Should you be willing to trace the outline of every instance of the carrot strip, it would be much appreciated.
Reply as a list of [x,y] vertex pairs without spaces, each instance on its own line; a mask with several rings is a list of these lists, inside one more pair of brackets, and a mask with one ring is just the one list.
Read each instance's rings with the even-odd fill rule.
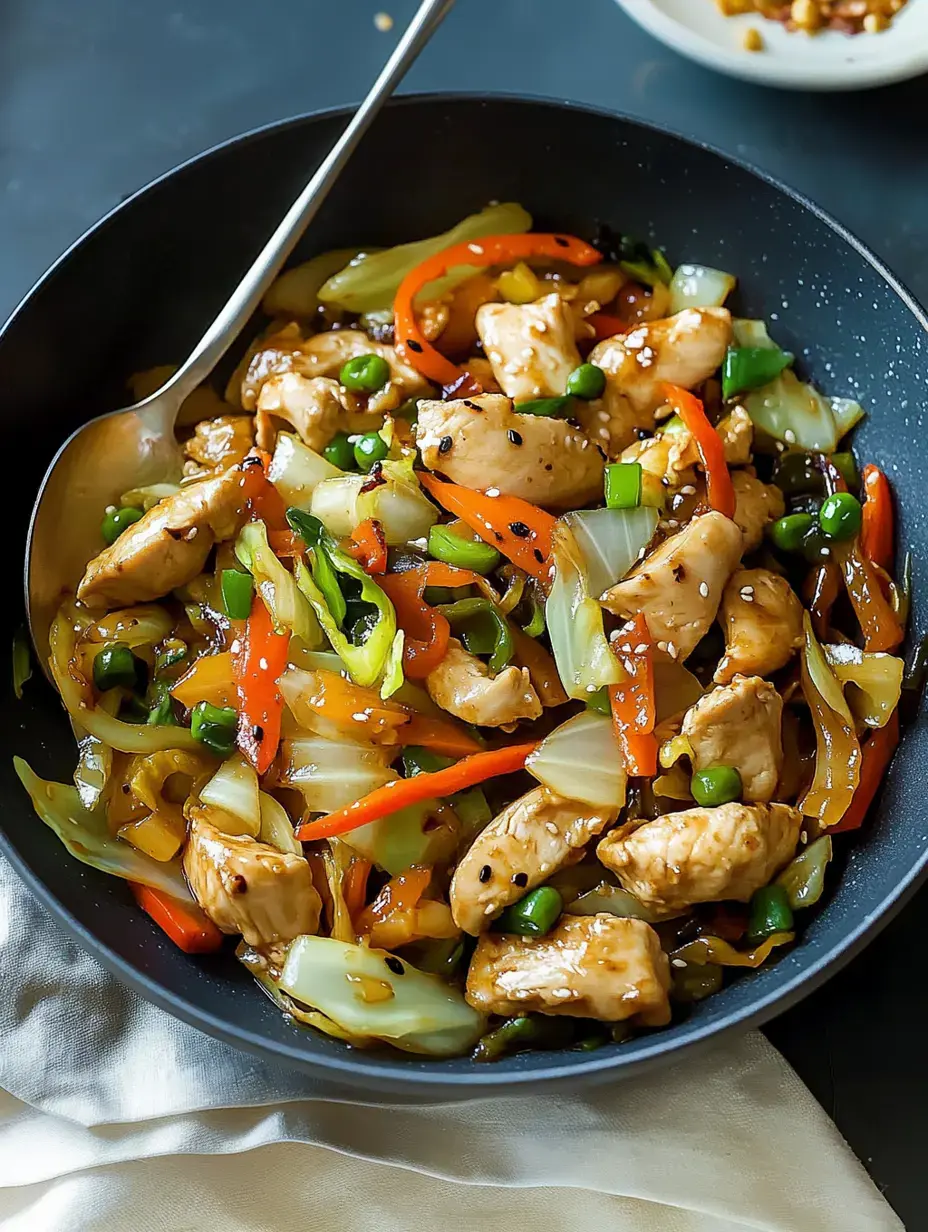
[[709,502],[712,508],[730,518],[734,517],[735,505],[735,494],[721,439],[705,414],[703,403],[690,392],[677,386],[665,383],[662,388],[669,404],[680,417],[694,438],[706,473]]
[[394,606],[398,624],[405,634],[403,653],[404,671],[408,678],[423,679],[445,658],[450,637],[450,624],[445,616],[423,601],[422,593],[426,584],[416,569],[405,573],[383,575],[378,582]]
[[366,519],[358,525],[345,545],[345,552],[359,562],[367,573],[374,575],[385,574],[387,567],[387,545],[385,535],[380,522],[374,519]]
[[856,829],[861,826],[883,779],[899,742],[900,730],[897,710],[883,728],[875,729],[863,746],[859,782],[850,805],[838,823],[827,830],[832,834]]
[[367,890],[367,884],[372,865],[370,861],[364,858],[356,856],[352,860],[344,876],[342,884],[342,894],[345,904],[350,916],[353,922],[364,909]]
[[860,540],[863,553],[872,563],[887,571],[891,571],[895,553],[894,514],[891,487],[884,473],[876,465],[869,464],[863,468],[862,477],[864,499]]
[[260,775],[265,773],[276,755],[280,735],[283,699],[276,682],[286,667],[290,634],[275,632],[270,614],[260,596],[256,594],[243,634],[233,643],[232,662],[240,702],[239,713],[238,746]]
[[640,612],[613,644],[613,649],[625,670],[627,678],[623,683],[610,687],[609,694],[615,730],[629,776],[650,776],[656,775],[658,746],[654,732],[656,716],[654,673],[650,634],[644,617]]
[[377,789],[346,807],[318,820],[304,824],[296,833],[301,842],[339,835],[428,799],[443,798],[496,776],[512,773],[523,768],[527,758],[537,746],[536,741],[475,754],[435,773],[422,773],[408,779],[397,779]]
[[196,903],[182,901],[153,888],[139,883],[129,883],[138,904],[185,954],[211,953],[217,950],[222,944],[223,934]]

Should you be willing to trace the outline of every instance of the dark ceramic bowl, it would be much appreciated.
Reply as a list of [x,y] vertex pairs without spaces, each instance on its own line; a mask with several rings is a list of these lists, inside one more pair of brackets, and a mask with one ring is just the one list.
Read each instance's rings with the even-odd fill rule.
[[[384,245],[432,234],[493,199],[524,201],[539,225],[591,236],[598,221],[660,241],[675,261],[693,259],[737,274],[740,312],[772,319],[776,337],[827,391],[858,397],[871,412],[856,437],[861,455],[887,468],[897,488],[902,542],[911,545],[917,562],[928,556],[924,495],[928,481],[922,422],[925,393],[925,316],[904,289],[859,242],[805,200],[719,153],[625,118],[543,101],[457,98],[406,99],[386,109],[357,153],[304,245],[304,254],[358,243]],[[762,1022],[814,989],[865,945],[922,880],[928,852],[925,819],[925,733],[909,730],[862,839],[838,844],[846,854],[827,903],[809,919],[799,943],[775,965],[740,979],[669,1029],[591,1053],[533,1053],[482,1066],[465,1059],[434,1063],[397,1054],[357,1052],[284,1020],[233,957],[188,959],[137,909],[123,884],[75,862],[36,817],[10,766],[18,751],[44,776],[68,780],[76,755],[66,717],[51,689],[38,678],[28,685],[25,700],[3,706],[2,848],[37,896],[78,941],[148,1000],[234,1045],[348,1082],[410,1098],[461,1097],[544,1080],[589,1080],[640,1071],[722,1032]],[[341,111],[275,125],[217,148],[171,173],[126,201],[73,247],[32,291],[0,335],[0,421],[7,424],[12,454],[7,470],[6,541],[16,560],[38,481],[58,445],[86,418],[124,404],[129,373],[184,357],[345,121]],[[17,584],[11,576],[6,644],[20,617]],[[916,598],[914,627],[924,621]]]

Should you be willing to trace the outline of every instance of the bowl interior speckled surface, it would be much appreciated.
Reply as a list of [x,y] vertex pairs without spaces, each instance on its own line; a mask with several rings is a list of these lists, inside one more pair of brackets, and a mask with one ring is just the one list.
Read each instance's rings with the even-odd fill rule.
[[[858,397],[870,413],[855,437],[860,456],[886,468],[897,490],[902,541],[920,561],[928,552],[928,530],[923,497],[928,481],[923,419],[926,393],[925,316],[862,246],[804,201],[714,151],[621,117],[536,100],[453,98],[405,99],[382,113],[297,255],[355,244],[385,245],[434,233],[493,199],[523,201],[540,225],[592,236],[598,221],[663,244],[674,262],[694,259],[738,275],[737,312],[767,317],[776,340],[800,356],[802,370],[830,393]],[[486,1066],[464,1059],[432,1062],[384,1052],[357,1052],[285,1021],[232,956],[187,959],[138,911],[124,885],[74,861],[36,817],[11,768],[11,753],[21,753],[42,776],[68,780],[76,760],[68,721],[50,688],[37,677],[17,704],[10,693],[1,715],[7,757],[0,768],[0,845],[31,887],[80,942],[143,995],[202,1029],[235,1044],[347,1082],[412,1098],[460,1097],[540,1080],[594,1080],[639,1071],[732,1027],[762,1021],[801,998],[862,947],[923,878],[928,852],[924,801],[926,738],[919,726],[908,731],[863,837],[840,842],[827,900],[803,925],[801,941],[776,964],[740,979],[669,1028],[600,1051],[526,1054]],[[8,543],[22,544],[34,494],[45,467],[62,440],[86,418],[126,403],[125,380],[132,372],[184,357],[344,122],[340,113],[294,120],[231,142],[169,174],[122,205],[66,254],[19,308],[0,337],[0,416],[17,447],[7,519]],[[397,155],[414,138],[417,175],[397,175]],[[21,617],[15,588],[5,609],[8,640]],[[924,606],[916,584],[913,627],[922,630]]]

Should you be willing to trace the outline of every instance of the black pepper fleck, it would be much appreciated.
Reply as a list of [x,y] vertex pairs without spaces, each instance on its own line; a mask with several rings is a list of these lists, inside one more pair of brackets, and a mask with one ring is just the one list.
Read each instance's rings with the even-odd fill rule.
[[606,461],[607,459],[607,455],[604,449],[600,445],[596,444],[595,447],[603,460]]
[[554,243],[560,247],[565,248],[569,247],[569,241],[561,236],[554,236]]
[[441,438],[438,445],[438,450],[440,454],[445,454],[451,450],[453,443],[452,437],[449,434]]
[[490,865],[486,864],[480,870],[478,876],[479,881],[484,884],[490,880],[492,876],[492,869]]
[[524,872],[520,872],[513,875],[512,880],[513,884],[521,888],[526,887],[528,882],[528,875]]
[[244,467],[249,467],[262,464],[261,458],[256,456],[248,456],[243,460],[242,465]]
[[543,564],[545,559],[543,554],[538,548],[534,548],[533,553],[534,557],[539,564]]
[[420,354],[424,351],[422,345],[418,342],[409,338],[405,344],[408,348],[410,350],[417,354]]
[[385,958],[385,964],[391,972],[398,976],[405,974],[405,969],[401,961],[393,955],[390,955]]
[[508,432],[508,437],[511,443],[516,446],[521,446],[523,443],[523,439],[520,433],[514,429],[510,429]]
[[531,533],[530,529],[524,522],[516,521],[509,524],[509,529],[517,538],[528,538]]
[[553,464],[551,463],[547,463],[544,468],[546,472],[551,472],[553,469]]
[[497,542],[501,543],[504,541],[504,537],[499,531],[494,531],[494,535]]

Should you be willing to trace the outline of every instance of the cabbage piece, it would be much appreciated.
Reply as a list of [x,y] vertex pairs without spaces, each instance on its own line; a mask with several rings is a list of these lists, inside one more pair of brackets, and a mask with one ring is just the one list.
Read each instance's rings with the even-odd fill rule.
[[257,773],[241,754],[237,753],[223,761],[214,775],[200,790],[200,802],[220,812],[220,816],[211,818],[214,825],[224,833],[257,837],[262,825],[262,811]]
[[595,808],[614,811],[615,817],[624,806],[626,793],[626,769],[614,732],[612,720],[590,709],[568,720],[549,734],[526,761],[526,769],[543,784],[558,795],[585,803]]
[[855,718],[870,727],[882,727],[889,721],[899,702],[904,672],[904,664],[901,658],[885,652],[865,652],[850,644],[829,644],[821,646],[826,662],[845,692],[851,711]]
[[285,503],[305,510],[309,509],[314,490],[322,481],[341,478],[343,472],[305,444],[295,434],[280,432],[277,437],[273,456],[268,471],[268,477],[277,489]]
[[156,604],[146,604],[113,611],[88,626],[83,633],[83,640],[95,644],[118,641],[134,649],[148,645],[153,646],[168,637],[174,627],[174,620],[165,608]]
[[322,253],[285,271],[276,278],[262,300],[262,310],[270,317],[306,318],[313,316],[319,307],[318,292],[327,279],[344,268],[346,264],[358,256],[358,248],[337,249]]
[[352,474],[323,480],[313,491],[310,507],[312,515],[320,520],[329,532],[337,538],[350,536],[360,523],[370,518],[380,521],[388,546],[399,546],[426,536],[439,517],[438,509],[424,494],[411,468],[402,463],[386,460],[382,466],[382,475],[386,482],[371,488],[369,476]]
[[237,958],[255,978],[261,988],[269,998],[284,1014],[298,1022],[315,1028],[354,1047],[359,1048],[374,1046],[374,1042],[351,1034],[317,1011],[302,1008],[280,988],[268,971],[266,957],[242,942],[235,951]]
[[728,942],[715,936],[702,936],[674,950],[671,955],[671,961],[678,959],[686,963],[701,965],[711,963],[723,966],[758,968],[765,962],[774,948],[791,943],[796,935],[790,932],[772,934],[759,945],[750,951],[738,951]]
[[825,834],[813,842],[789,863],[776,879],[776,883],[786,890],[791,909],[796,910],[811,906],[818,902],[823,892],[826,869],[833,855],[833,843],[830,835]]
[[[432,799],[408,807],[389,816],[356,828],[343,836],[343,841],[355,851],[395,877],[413,866],[429,866],[450,860],[458,844],[460,829],[455,811],[448,805]],[[460,793],[470,796],[474,793]]]
[[30,796],[39,818],[54,831],[71,854],[80,861],[103,872],[162,891],[178,899],[191,900],[179,861],[159,862],[144,854],[128,843],[111,835],[107,824],[105,808],[98,803],[92,810],[84,808],[75,787],[45,780],[36,775],[22,757],[13,757],[14,770]]
[[817,818],[821,827],[826,828],[838,823],[850,805],[859,782],[861,754],[853,720],[841,687],[831,670],[813,631],[809,614],[803,612],[804,642],[801,657],[801,676],[803,693],[811,714],[816,733],[816,760],[813,781],[798,806],[804,815]]
[[283,566],[269,546],[265,524],[261,521],[254,521],[243,527],[235,543],[235,555],[254,577],[256,588],[269,612],[277,632],[290,631],[308,649],[320,649],[324,644],[324,639],[313,607],[297,585],[293,575]]
[[591,915],[605,913],[620,917],[639,919],[651,923],[665,917],[647,907],[631,893],[621,887],[604,882],[585,892],[565,906],[565,911],[575,915]]
[[597,598],[610,587],[623,578],[632,566],[640,559],[655,533],[660,512],[651,506],[639,506],[634,508],[583,510],[565,515],[561,520],[572,533],[583,560],[590,593]]
[[654,653],[653,658],[654,689],[655,695],[655,724],[659,725],[668,719],[689,709],[703,696],[704,690],[697,677],[681,663],[659,653]]
[[[296,1000],[318,1010],[346,1030],[354,1034],[382,1039],[404,1050],[438,1057],[460,1055],[474,1045],[485,1027],[485,1018],[466,1003],[460,992],[437,977],[426,974],[387,952],[322,937],[300,936],[291,943],[279,982],[281,988]],[[396,964],[402,965],[402,975],[395,974]]]
[[721,307],[736,284],[736,278],[731,275],[712,268],[693,264],[682,264],[676,269],[670,284],[671,296],[669,314],[674,314],[686,308],[703,307]]
[[[362,253],[324,283],[318,293],[318,299],[324,304],[335,306],[356,314],[376,312],[392,307],[394,297],[403,278],[426,259],[454,245],[492,235],[522,233],[531,229],[532,217],[518,204],[506,203],[484,208],[478,213],[467,217],[448,231],[435,237],[393,247],[378,253]],[[476,266],[462,266],[424,287],[417,297],[417,304],[438,298],[478,271]]]
[[395,635],[385,664],[380,693],[382,699],[387,700],[401,689],[405,680],[403,669],[403,654],[405,642],[405,632],[399,628]]
[[397,777],[387,763],[392,750],[332,740],[319,736],[282,740],[278,760],[278,785],[296,788],[302,795],[309,812],[330,813],[347,805]]

